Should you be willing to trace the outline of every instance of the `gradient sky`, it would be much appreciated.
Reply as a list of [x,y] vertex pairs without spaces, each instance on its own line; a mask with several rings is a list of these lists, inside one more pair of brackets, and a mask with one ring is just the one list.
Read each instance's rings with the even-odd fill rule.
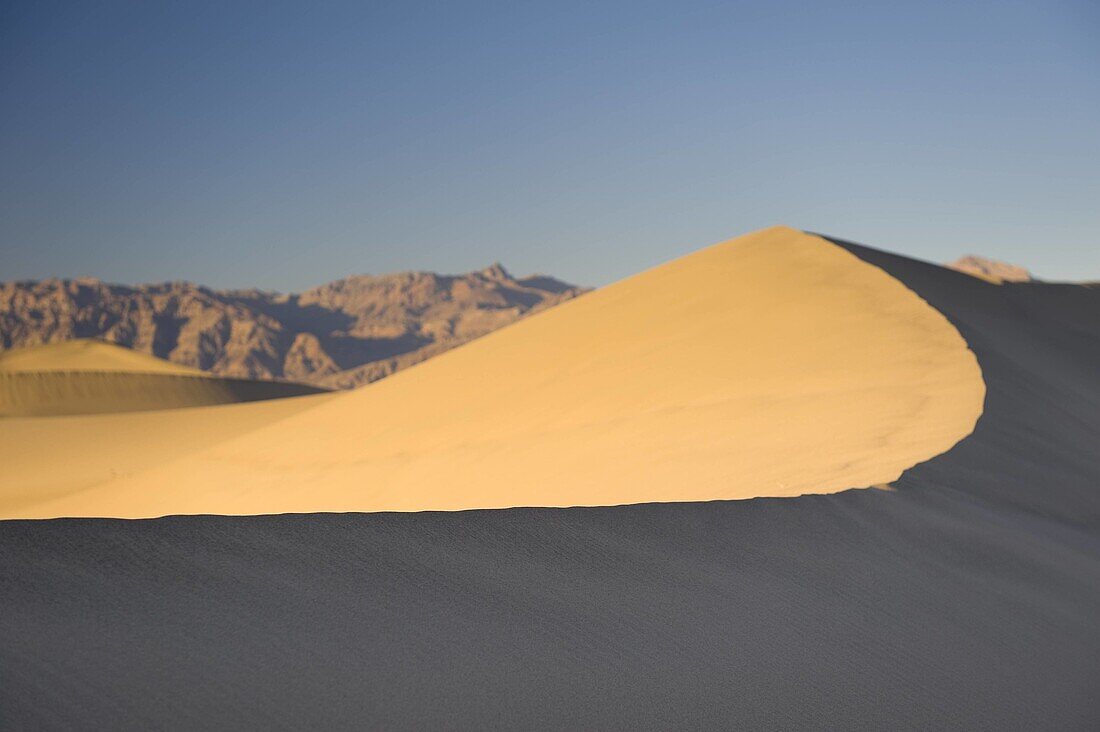
[[247,285],[292,292],[352,273],[421,269],[462,272],[500,260],[515,273],[546,272],[583,284],[600,285],[714,242],[779,222],[939,262],[972,252],[1021,263],[1051,279],[1100,279],[1100,2],[1078,2],[579,2],[300,3],[246,2],[7,2],[0,4],[0,280],[89,275],[123,283],[186,279],[218,287]]

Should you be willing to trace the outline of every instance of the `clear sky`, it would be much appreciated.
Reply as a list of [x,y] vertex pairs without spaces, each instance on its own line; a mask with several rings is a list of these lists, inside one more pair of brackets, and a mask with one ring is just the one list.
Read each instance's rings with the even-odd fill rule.
[[0,3],[0,280],[88,275],[125,283],[184,278],[217,287],[255,286],[292,292],[352,273],[421,269],[459,273],[499,260],[516,273],[547,272],[582,284],[600,285],[721,239],[780,222],[939,262],[972,252],[1020,263],[1052,279],[1100,279],[1100,4],[1094,0],[863,2],[645,2],[262,2],[6,2]]

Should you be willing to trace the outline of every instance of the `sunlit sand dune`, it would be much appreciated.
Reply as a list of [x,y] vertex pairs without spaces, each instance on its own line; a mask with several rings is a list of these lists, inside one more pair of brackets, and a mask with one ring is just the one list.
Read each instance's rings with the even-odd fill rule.
[[[13,456],[0,507],[8,517],[92,516],[149,517],[171,514],[446,510],[524,506],[604,505],[802,495],[889,483],[908,467],[948,450],[971,431],[982,410],[984,386],[975,357],[949,321],[897,280],[822,238],[779,226],[720,244],[579,298],[370,386],[339,396],[263,428],[241,421],[237,436],[138,473],[74,490],[45,490],[35,503],[20,486],[34,481],[35,461]],[[62,453],[81,449],[78,429],[54,445]],[[238,412],[229,409],[209,416],[227,429]]]
[[[200,371],[104,342],[88,340],[78,340],[9,351],[0,353],[0,417],[68,415],[127,412],[246,402],[320,393],[322,389],[285,382],[270,382],[209,376]],[[79,439],[64,448],[81,452],[83,446]]]

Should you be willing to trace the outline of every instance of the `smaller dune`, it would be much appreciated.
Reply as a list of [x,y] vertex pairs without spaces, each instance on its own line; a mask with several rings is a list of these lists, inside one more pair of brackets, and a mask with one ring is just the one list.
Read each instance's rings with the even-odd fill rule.
[[42,345],[0,353],[0,417],[61,416],[158,410],[257,401],[319,393],[326,390],[295,383],[212,377],[202,372],[108,343],[92,340],[77,340],[62,343]]
[[200,370],[178,364],[107,342],[91,339],[74,340],[14,349],[0,353],[0,374],[20,373],[63,372],[116,372],[202,375]]

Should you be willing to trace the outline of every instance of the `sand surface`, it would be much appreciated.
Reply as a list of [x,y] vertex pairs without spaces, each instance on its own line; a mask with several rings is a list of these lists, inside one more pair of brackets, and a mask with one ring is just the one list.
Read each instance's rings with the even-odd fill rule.
[[120,477],[128,476],[233,438],[242,432],[269,425],[332,398],[333,394],[325,393],[226,405],[120,413],[10,419],[0,420],[0,471],[5,479],[0,484],[4,505],[15,511],[79,492]]
[[[890,483],[906,468],[943,452],[969,434],[980,414],[985,390],[975,357],[949,321],[898,281],[820,237],[778,227],[716,245],[544,312],[397,375],[260,429],[242,423],[239,436],[142,472],[72,491],[50,490],[32,504],[23,483],[39,481],[33,455],[9,463],[7,485],[0,490],[0,512],[7,517],[103,516],[152,517],[169,514],[416,510],[619,504],[802,495]],[[18,423],[0,424],[0,435],[22,431]],[[232,421],[234,411],[222,411],[216,420]]]
[[[134,412],[238,403],[320,393],[323,389],[287,382],[274,382],[210,376],[200,371],[115,345],[91,340],[78,340],[0,352],[0,417],[31,417]],[[149,439],[136,444],[118,443],[114,449],[123,461],[134,462],[129,451],[148,449]],[[54,442],[52,449],[69,453],[86,452],[82,437],[76,435],[71,442]],[[12,463],[8,477],[11,481],[23,475],[30,481],[40,481],[30,463],[23,463],[26,472],[18,472]],[[22,432],[18,424],[1,422],[0,434]],[[213,432],[224,437],[232,433],[215,426]],[[114,429],[109,421],[99,426],[108,430]],[[75,462],[72,469],[81,471],[83,463]],[[254,423],[246,416],[241,428]],[[84,477],[74,476],[74,480],[84,481]],[[164,450],[153,448],[163,457]]]

